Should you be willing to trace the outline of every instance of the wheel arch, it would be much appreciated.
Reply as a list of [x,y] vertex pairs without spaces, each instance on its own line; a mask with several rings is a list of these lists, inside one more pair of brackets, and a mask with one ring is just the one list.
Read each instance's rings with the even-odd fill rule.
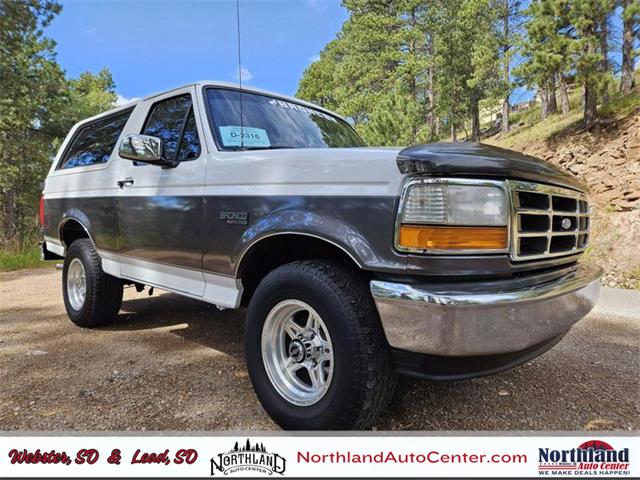
[[96,246],[95,242],[90,232],[91,232],[90,222],[86,215],[78,211],[67,213],[60,222],[58,228],[58,236],[65,248],[65,254],[73,242],[81,238],[88,238],[92,243],[95,250]]
[[236,277],[242,281],[243,289],[242,304],[247,304],[255,289],[262,279],[272,270],[281,265],[295,261],[312,259],[337,261],[357,270],[363,270],[363,266],[354,255],[341,245],[324,237],[304,232],[277,232],[262,237],[253,242],[243,253],[237,262]]

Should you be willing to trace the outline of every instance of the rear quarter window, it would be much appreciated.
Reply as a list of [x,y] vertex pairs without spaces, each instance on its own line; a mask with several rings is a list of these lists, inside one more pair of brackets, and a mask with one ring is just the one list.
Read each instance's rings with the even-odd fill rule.
[[129,109],[90,123],[81,127],[72,140],[66,151],[57,169],[65,169],[106,163],[109,159],[114,149],[118,139],[133,109]]

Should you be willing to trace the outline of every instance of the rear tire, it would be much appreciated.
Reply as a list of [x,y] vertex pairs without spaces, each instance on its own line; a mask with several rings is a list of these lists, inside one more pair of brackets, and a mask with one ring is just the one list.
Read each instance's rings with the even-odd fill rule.
[[100,258],[94,248],[90,239],[80,239],[73,242],[69,248],[64,262],[63,273],[63,296],[67,314],[73,323],[84,328],[93,328],[113,323],[121,306],[123,293],[123,285],[122,281],[103,272]]
[[[247,366],[254,388],[263,407],[276,423],[286,430],[330,430],[359,429],[368,427],[389,402],[395,389],[396,377],[388,346],[367,284],[356,271],[352,271],[337,263],[322,261],[298,261],[278,267],[266,276],[256,290],[250,302],[247,314],[245,345]],[[313,375],[312,368],[317,368],[317,351],[321,351],[324,375],[319,383],[324,388],[312,390],[318,374]],[[273,334],[278,319],[286,324],[283,342],[278,340]],[[309,319],[316,315],[321,321],[311,322],[317,326],[317,331],[308,330]],[[294,362],[295,375],[303,379],[289,376]],[[279,377],[284,380],[277,380],[277,372],[285,372]],[[287,319],[294,319],[298,326],[291,324]],[[292,347],[297,337],[302,340]]]

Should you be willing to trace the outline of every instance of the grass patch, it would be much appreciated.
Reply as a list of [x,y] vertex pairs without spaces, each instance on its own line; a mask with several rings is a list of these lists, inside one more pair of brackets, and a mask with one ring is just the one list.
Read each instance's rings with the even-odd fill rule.
[[[582,125],[583,112],[580,103],[581,102],[580,91],[574,89],[569,96],[571,110],[567,115],[553,114],[543,121],[540,120],[540,106],[536,105],[530,109],[512,114],[510,120],[513,129],[509,132],[485,139],[484,142],[495,145],[518,150],[522,150],[533,142],[552,139]],[[612,95],[607,105],[598,109],[599,117],[605,119],[624,118],[640,110],[640,90],[636,90],[626,95]]]
[[537,104],[532,107],[518,112],[514,112],[510,114],[509,121],[511,127],[526,126],[530,126],[540,121],[541,113],[541,108],[539,104]]
[[623,117],[627,116],[634,112],[635,110],[640,109],[640,91],[636,90],[628,94],[610,99],[609,103],[605,107],[600,108],[599,112],[600,116],[604,118]]
[[542,121],[527,125],[526,120],[524,126],[514,128],[509,133],[485,140],[486,143],[513,149],[521,150],[526,146],[536,141],[549,138],[565,130],[580,121],[583,113],[575,110],[566,115],[555,114]]
[[4,251],[0,251],[0,272],[11,271],[28,268],[44,268],[54,266],[56,262],[54,261],[44,261],[40,260],[40,251],[37,246],[30,249],[16,252]]

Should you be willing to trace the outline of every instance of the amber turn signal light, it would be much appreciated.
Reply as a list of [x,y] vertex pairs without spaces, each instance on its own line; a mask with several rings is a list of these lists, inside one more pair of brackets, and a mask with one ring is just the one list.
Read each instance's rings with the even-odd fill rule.
[[507,227],[501,227],[431,226],[402,225],[400,229],[399,242],[400,247],[415,249],[449,249],[454,250],[458,249],[479,250],[503,250],[507,248]]

